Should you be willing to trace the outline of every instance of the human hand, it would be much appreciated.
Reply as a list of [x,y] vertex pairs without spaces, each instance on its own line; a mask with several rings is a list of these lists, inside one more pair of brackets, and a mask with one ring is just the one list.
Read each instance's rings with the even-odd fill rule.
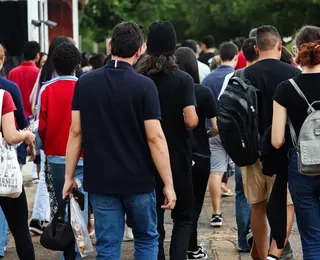
[[30,131],[28,130],[26,130],[23,132],[25,136],[24,138],[24,142],[28,145],[33,144],[33,143],[35,140],[35,134],[34,134]]
[[63,191],[63,199],[64,199],[68,196],[72,195],[73,191],[73,189],[78,187],[78,186],[74,178],[72,179],[66,179],[64,184]]
[[31,143],[28,148],[29,150],[30,155],[29,162],[33,162],[35,160],[36,156],[35,145],[32,143]]
[[163,207],[162,205],[161,208],[164,209],[169,209],[171,210],[175,208],[176,200],[177,200],[173,185],[171,186],[165,186],[163,190],[163,192],[165,199]]

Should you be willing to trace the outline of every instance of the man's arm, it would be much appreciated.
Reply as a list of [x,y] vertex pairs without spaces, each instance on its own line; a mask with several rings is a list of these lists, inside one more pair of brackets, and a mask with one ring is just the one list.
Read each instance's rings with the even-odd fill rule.
[[211,128],[208,132],[208,137],[211,138],[217,136],[219,134],[217,124],[217,118],[215,117],[213,118],[211,118],[210,121],[212,127]]
[[165,204],[162,208],[173,209],[175,205],[176,201],[176,196],[174,191],[173,182],[168,149],[167,143],[159,121],[159,120],[154,119],[152,120],[148,120],[144,121],[145,129],[148,143],[154,163],[161,178],[164,184],[164,191],[166,199]]
[[66,164],[65,183],[63,191],[63,198],[71,194],[73,189],[76,185],[75,181],[74,180],[74,173],[81,154],[82,148],[82,133],[81,126],[80,111],[72,111],[72,122],[70,130],[66,153]]

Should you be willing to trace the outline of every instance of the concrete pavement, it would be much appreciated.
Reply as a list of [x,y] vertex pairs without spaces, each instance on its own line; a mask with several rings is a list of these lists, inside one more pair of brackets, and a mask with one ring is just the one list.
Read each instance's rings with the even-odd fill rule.
[[[204,242],[206,248],[209,253],[209,260],[247,260],[251,259],[248,253],[243,253],[239,254],[236,249],[237,243],[237,228],[235,218],[235,206],[234,197],[223,198],[222,209],[224,220],[223,228],[215,229],[210,227],[209,222],[212,212],[209,195],[207,192],[205,202],[199,223],[199,242]],[[29,208],[31,212],[36,190],[36,185],[31,184],[31,166],[29,165],[23,169],[25,179]],[[36,254],[36,259],[56,260],[59,259],[60,253],[45,250],[39,243],[39,237],[33,237]],[[301,247],[300,240],[296,225],[295,225],[293,233],[290,239],[291,244],[294,251],[294,260],[302,260]],[[122,255],[121,260],[133,260],[133,242],[125,242],[122,246]],[[166,213],[165,223],[167,232],[166,243],[166,250],[168,251],[170,240],[170,236],[172,228],[172,223],[169,212]],[[17,260],[18,258],[15,252],[14,243],[11,238],[5,258],[5,260]],[[230,178],[228,185],[234,191],[234,177]],[[95,259],[95,255],[85,259]]]

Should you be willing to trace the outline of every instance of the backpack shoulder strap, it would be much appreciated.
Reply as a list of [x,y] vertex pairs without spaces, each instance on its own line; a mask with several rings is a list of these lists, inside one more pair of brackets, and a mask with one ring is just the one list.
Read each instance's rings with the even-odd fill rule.
[[243,80],[245,79],[245,68],[241,69],[240,69],[236,71],[235,70],[234,76],[238,77]]
[[316,111],[313,107],[309,102],[306,97],[301,90],[297,84],[293,79],[289,79],[289,81],[295,89],[300,96],[301,97],[305,100],[308,105],[308,113],[311,114],[309,113],[314,112]]
[[289,117],[288,116],[287,120],[289,128],[292,141],[294,147],[297,148],[298,148],[298,141],[296,133],[292,123]]

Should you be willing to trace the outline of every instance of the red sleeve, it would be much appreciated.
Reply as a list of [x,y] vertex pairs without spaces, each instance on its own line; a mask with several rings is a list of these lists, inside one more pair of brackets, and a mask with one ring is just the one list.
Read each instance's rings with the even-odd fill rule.
[[46,90],[41,93],[41,98],[40,96],[41,101],[40,106],[41,104],[40,110],[39,121],[38,132],[43,143],[45,142],[46,125],[47,115],[47,92]]
[[10,93],[6,91],[5,90],[3,98],[2,111],[2,116],[14,111],[16,111],[16,107],[14,103]]

